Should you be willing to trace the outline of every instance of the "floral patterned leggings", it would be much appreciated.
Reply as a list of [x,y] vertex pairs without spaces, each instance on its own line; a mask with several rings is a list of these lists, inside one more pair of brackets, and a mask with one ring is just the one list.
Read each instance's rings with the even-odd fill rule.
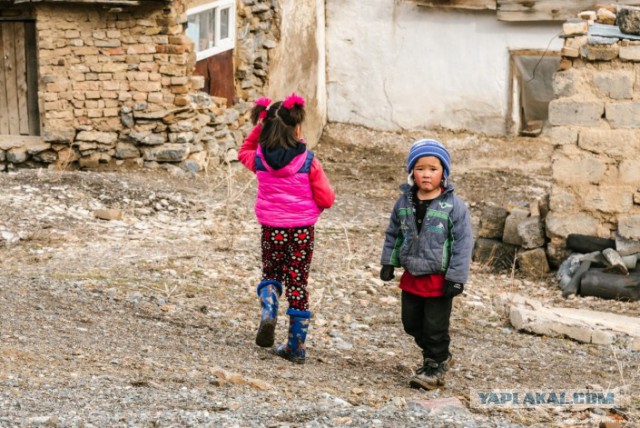
[[278,227],[262,226],[262,280],[277,280],[285,286],[285,294],[290,308],[303,311],[309,311],[308,295],[306,288],[312,258],[314,242],[314,226],[287,228]]

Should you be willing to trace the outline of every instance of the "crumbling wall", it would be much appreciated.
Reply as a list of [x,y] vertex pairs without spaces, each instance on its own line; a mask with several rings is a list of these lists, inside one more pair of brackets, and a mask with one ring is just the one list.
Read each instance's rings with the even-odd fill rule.
[[565,38],[561,68],[554,77],[555,98],[549,105],[549,122],[552,127],[551,138],[556,147],[553,157],[553,182],[550,197],[550,212],[546,220],[546,230],[549,238],[548,255],[557,262],[566,258],[565,239],[570,233],[622,240],[640,240],[640,42],[621,38],[587,35],[590,26],[584,21],[565,24]]
[[228,108],[225,99],[216,98],[199,91],[205,82],[202,77],[193,75],[195,60],[192,42],[185,33],[187,1],[177,0],[166,4],[149,2],[137,7],[106,8],[100,5],[85,5],[41,3],[35,8],[39,85],[38,93],[42,138],[0,142],[0,170],[47,165],[63,168],[78,166],[93,169],[101,165],[172,166],[191,171],[201,170],[209,166],[236,159],[238,147],[251,127],[247,118],[252,100],[265,93],[269,80],[268,71],[269,51],[277,45],[279,35],[277,7],[269,0],[244,0],[238,3],[236,48],[235,53],[237,102]]

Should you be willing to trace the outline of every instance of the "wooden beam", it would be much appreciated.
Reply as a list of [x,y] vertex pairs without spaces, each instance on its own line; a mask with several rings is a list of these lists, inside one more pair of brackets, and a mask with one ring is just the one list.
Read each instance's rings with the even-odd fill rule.
[[25,50],[26,60],[27,100],[29,123],[29,135],[40,135],[40,119],[38,103],[38,74],[37,51],[37,46],[35,25],[35,21],[25,21]]
[[10,31],[8,23],[0,22],[0,134],[9,134],[9,108],[7,98],[7,79],[5,70],[9,67],[5,62],[5,49],[3,41],[4,39],[4,33]]
[[497,0],[497,14],[498,20],[505,21],[563,21],[576,16],[580,11],[587,10],[594,7],[594,0],[566,0],[562,1],[552,0]]
[[428,7],[435,7],[457,9],[482,10],[496,10],[496,0],[411,0],[419,6]]
[[3,55],[3,60],[6,96],[8,127],[8,134],[19,135],[18,97],[17,78],[17,71],[15,49],[15,41],[16,33],[15,26],[22,23],[10,22],[3,23],[2,41],[1,39],[2,46],[0,50]]
[[16,82],[18,98],[18,122],[19,134],[24,135],[29,135],[29,119],[27,101],[28,101],[27,94],[28,90],[27,85],[26,58],[25,39],[25,22],[14,22],[15,38],[15,54],[16,76]]
[[138,0],[13,0],[13,4],[36,3],[73,3],[90,4],[112,6],[139,6],[142,2]]
[[[497,0],[497,14],[498,20],[505,21],[564,21],[570,18],[575,18],[579,12],[587,10],[594,10],[598,0]],[[640,5],[640,0],[611,0],[600,3],[637,6]]]

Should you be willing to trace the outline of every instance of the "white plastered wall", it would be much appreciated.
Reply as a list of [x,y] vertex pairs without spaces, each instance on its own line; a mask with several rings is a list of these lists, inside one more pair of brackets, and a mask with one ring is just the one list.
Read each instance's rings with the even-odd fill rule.
[[497,20],[495,11],[478,12],[427,8],[403,0],[327,0],[327,113],[329,121],[357,124],[380,130],[420,129],[441,127],[454,130],[467,130],[494,135],[504,135],[509,117],[508,105],[511,95],[509,81],[509,50],[519,49],[560,50],[563,41],[557,36],[562,28],[561,23],[506,23]]
[[294,91],[306,99],[306,117],[303,127],[304,137],[312,147],[319,139],[326,121],[327,103],[326,91],[325,42],[325,5],[324,0],[278,0],[278,6],[281,14],[280,29],[281,38],[278,46],[274,48],[270,57],[268,95],[275,100],[280,100]]

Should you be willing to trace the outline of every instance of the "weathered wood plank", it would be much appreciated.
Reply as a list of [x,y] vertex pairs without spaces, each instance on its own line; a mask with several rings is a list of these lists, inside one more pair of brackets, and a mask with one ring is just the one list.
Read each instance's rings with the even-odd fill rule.
[[25,21],[25,45],[26,67],[27,94],[29,125],[29,135],[40,135],[40,120],[38,104],[38,75],[37,50],[35,25],[35,21]]
[[141,4],[141,1],[145,3],[167,3],[171,0],[11,0],[13,4],[36,3],[40,2],[57,3],[80,3],[95,4],[117,6],[137,6]]
[[9,134],[9,113],[7,100],[6,75],[5,71],[7,67],[5,63],[5,57],[4,34],[9,31],[7,23],[0,22],[0,134]]
[[411,0],[420,6],[429,7],[433,7],[452,8],[459,9],[482,10],[496,10],[496,0]]
[[25,51],[25,27],[24,22],[14,22],[15,32],[15,56],[17,87],[17,91],[18,95],[17,99],[18,103],[18,122],[19,134],[24,135],[29,135],[29,121],[27,103],[27,87],[26,74]]
[[2,42],[5,62],[5,75],[6,93],[9,127],[9,134],[19,134],[18,101],[17,79],[16,75],[15,34],[15,22],[9,22],[5,24],[5,30],[3,34]]
[[497,16],[499,20],[506,21],[563,21],[569,18],[575,17],[578,12],[594,7],[594,0],[566,0],[562,1],[552,0],[533,0],[529,1],[519,0],[497,0]]
[[[596,2],[591,0],[497,0],[497,16],[499,20],[506,21],[563,21],[570,18],[575,18],[579,12],[586,10],[593,10]],[[640,0],[608,0],[605,4],[631,5],[635,6],[640,4]]]

